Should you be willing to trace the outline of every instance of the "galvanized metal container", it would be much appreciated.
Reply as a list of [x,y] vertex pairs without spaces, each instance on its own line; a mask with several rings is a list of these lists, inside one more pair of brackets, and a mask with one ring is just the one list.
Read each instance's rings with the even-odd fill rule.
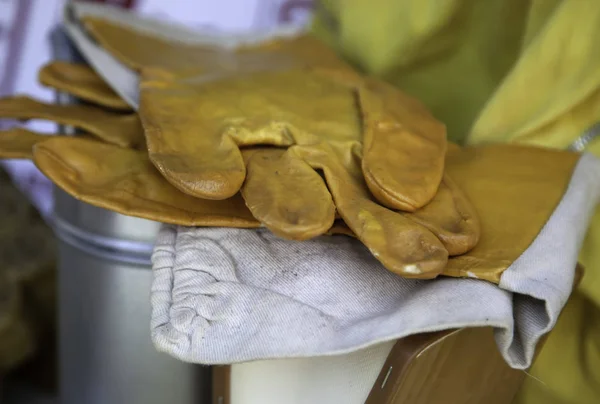
[[[150,292],[152,277],[150,255],[159,227],[158,223],[122,215],[84,203],[55,188],[55,207],[52,223],[59,242],[59,352],[60,404],[201,404],[210,402],[210,368],[182,362],[155,350],[150,337]],[[58,29],[52,34],[52,43],[56,60],[81,60],[62,31]],[[69,100],[60,94],[59,101]]]

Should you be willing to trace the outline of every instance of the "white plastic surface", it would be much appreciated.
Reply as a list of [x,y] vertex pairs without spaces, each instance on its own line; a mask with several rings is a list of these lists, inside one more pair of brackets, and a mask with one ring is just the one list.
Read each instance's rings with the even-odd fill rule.
[[231,404],[317,404],[321,403],[360,404],[364,403],[380,372],[385,361],[395,342],[391,341],[348,354],[338,356],[260,361],[235,365],[231,366]]

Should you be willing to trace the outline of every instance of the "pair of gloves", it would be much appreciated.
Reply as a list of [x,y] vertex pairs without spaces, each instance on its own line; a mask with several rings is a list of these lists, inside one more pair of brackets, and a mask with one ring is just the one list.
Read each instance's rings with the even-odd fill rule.
[[[321,43],[308,36],[277,39],[232,50],[171,41],[101,18],[83,17],[81,21],[89,34],[108,52],[140,75],[140,111],[136,113],[98,76],[85,66],[54,62],[40,70],[41,83],[73,95],[93,105],[47,105],[21,96],[0,100],[0,117],[21,119],[42,118],[77,127],[86,133],[80,137],[46,137],[18,128],[0,135],[0,151],[3,157],[29,157],[53,181],[70,194],[96,206],[165,223],[195,226],[254,227],[265,226],[280,236],[302,241],[326,233],[343,233],[359,238],[386,268],[405,277],[432,278],[440,274],[473,277],[497,282],[502,271],[530,244],[560,200],[578,158],[576,154],[535,149],[497,146],[462,150],[446,141],[444,127],[417,101],[382,82],[358,74]],[[504,201],[489,189],[503,189]],[[523,205],[512,206],[516,199]]]

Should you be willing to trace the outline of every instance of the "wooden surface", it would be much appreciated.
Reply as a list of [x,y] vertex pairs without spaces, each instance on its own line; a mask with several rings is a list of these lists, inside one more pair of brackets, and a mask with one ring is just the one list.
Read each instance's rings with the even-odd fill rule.
[[212,369],[212,376],[213,380],[212,387],[212,404],[230,404],[230,382],[231,366],[214,366]]
[[506,404],[511,403],[525,376],[524,372],[512,369],[505,363],[496,346],[491,328],[465,328],[465,329],[413,336],[398,341],[391,352],[366,402],[368,404],[398,404],[402,403],[421,404],[451,403],[456,404]]
[[[402,403],[425,404],[451,403],[456,404],[510,404],[526,376],[524,372],[510,368],[499,353],[493,335],[493,328],[470,328],[411,336],[398,341],[390,353],[365,404],[398,404]],[[584,269],[579,263],[575,270],[573,289],[578,286],[584,274]],[[536,349],[536,355],[540,352],[549,333],[538,342]]]

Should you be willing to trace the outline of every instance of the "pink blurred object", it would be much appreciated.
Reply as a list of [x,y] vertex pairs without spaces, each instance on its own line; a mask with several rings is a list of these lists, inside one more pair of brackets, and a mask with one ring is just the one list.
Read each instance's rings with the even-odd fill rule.
[[[48,62],[51,56],[48,36],[51,29],[60,22],[64,5],[67,0],[0,0],[0,96],[15,94],[26,94],[48,102],[53,101],[53,92],[39,85],[37,81],[37,72],[42,65]],[[304,25],[309,23],[313,0],[116,0],[78,0],[100,3],[130,9],[153,18],[176,22],[202,30],[237,33],[241,32],[270,30],[282,25]],[[50,182],[43,176],[31,162],[20,160],[8,160],[1,163],[11,176],[16,185],[21,189],[44,216],[51,213],[53,205]],[[56,125],[48,122],[33,121],[26,123],[27,127],[35,131],[52,133],[56,131]],[[0,129],[5,129],[18,123],[12,122],[0,121]]]

